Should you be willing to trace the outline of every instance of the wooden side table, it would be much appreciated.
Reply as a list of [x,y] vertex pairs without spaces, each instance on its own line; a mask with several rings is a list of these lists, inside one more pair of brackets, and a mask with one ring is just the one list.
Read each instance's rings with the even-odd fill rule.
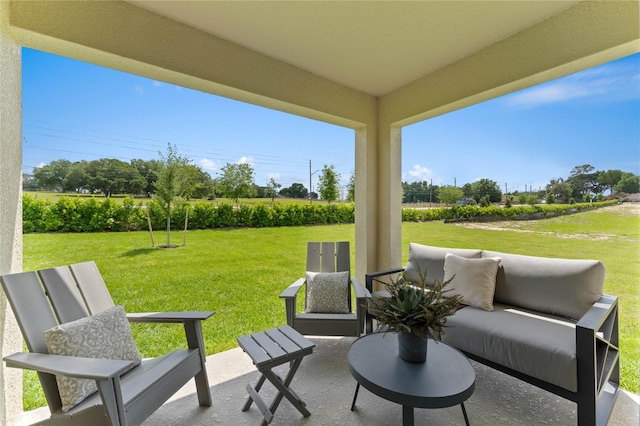
[[[255,387],[248,383],[247,388],[249,396],[241,411],[247,411],[254,401],[264,416],[263,426],[270,423],[279,404],[284,395],[305,418],[311,414],[306,408],[306,405],[289,386],[304,356],[311,354],[316,345],[289,326],[285,325],[277,328],[240,337],[237,340],[240,346],[251,358],[261,375]],[[269,407],[258,393],[264,383],[267,378],[277,389],[278,393]],[[291,363],[289,371],[284,380],[271,369],[287,362]]]

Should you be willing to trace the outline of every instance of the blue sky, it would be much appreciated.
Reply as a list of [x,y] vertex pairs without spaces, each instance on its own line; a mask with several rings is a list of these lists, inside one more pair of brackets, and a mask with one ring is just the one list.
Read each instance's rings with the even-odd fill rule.
[[[135,158],[158,159],[169,143],[176,145],[180,154],[186,156],[213,176],[225,163],[248,162],[254,167],[256,184],[265,186],[272,176],[285,187],[297,182],[309,186],[309,159],[314,173],[325,164],[334,164],[345,185],[354,169],[354,134],[352,130],[160,82],[25,48],[23,54],[23,172],[31,173],[33,168],[61,158],[74,161],[111,157],[127,161]],[[509,191],[542,188],[553,178],[566,178],[574,166],[591,163],[597,170],[618,169],[640,175],[640,53],[619,60],[515,93],[403,128],[403,181],[431,181],[438,185],[463,185],[485,177],[496,181],[504,192],[505,183]],[[315,191],[318,172],[312,177]]]

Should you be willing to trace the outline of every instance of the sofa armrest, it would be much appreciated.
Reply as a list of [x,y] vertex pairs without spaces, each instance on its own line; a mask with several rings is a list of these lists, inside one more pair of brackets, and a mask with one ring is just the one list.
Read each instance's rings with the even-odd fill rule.
[[404,271],[404,267],[396,267],[398,268],[393,268],[375,272],[370,273],[365,275],[365,285],[368,291],[371,293],[373,292],[373,281],[380,281],[375,278],[377,278],[389,275],[394,274],[400,273]]
[[614,404],[619,389],[620,375],[619,339],[618,328],[618,298],[610,295],[603,295],[582,317],[576,325],[576,348],[578,383],[578,419],[580,423],[605,424]]

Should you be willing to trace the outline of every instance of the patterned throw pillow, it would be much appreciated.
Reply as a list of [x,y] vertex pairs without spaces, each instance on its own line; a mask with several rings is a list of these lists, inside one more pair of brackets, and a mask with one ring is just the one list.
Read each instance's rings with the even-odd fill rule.
[[[141,356],[136,346],[123,306],[115,306],[97,314],[74,321],[58,325],[44,332],[45,341],[50,354],[92,358],[113,359],[135,361],[139,364],[141,360]],[[98,390],[94,380],[74,378],[57,374],[56,378],[62,403],[62,411],[65,412],[72,408],[93,393]]]
[[307,301],[306,312],[313,313],[349,313],[348,299],[349,295],[349,271],[344,272],[324,273],[308,272],[306,281],[307,289]]

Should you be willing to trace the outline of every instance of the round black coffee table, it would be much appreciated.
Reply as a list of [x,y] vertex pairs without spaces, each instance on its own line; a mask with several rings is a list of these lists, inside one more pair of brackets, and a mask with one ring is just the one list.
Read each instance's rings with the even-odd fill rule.
[[475,371],[468,359],[456,349],[444,343],[433,340],[428,341],[426,362],[417,364],[404,361],[398,355],[397,336],[394,332],[369,334],[353,342],[348,354],[348,360],[351,373],[358,382],[351,409],[354,410],[360,384],[382,398],[401,404],[403,408],[403,425],[414,425],[413,408],[442,408],[461,404],[465,423],[470,425],[463,402],[471,396],[475,387]]

